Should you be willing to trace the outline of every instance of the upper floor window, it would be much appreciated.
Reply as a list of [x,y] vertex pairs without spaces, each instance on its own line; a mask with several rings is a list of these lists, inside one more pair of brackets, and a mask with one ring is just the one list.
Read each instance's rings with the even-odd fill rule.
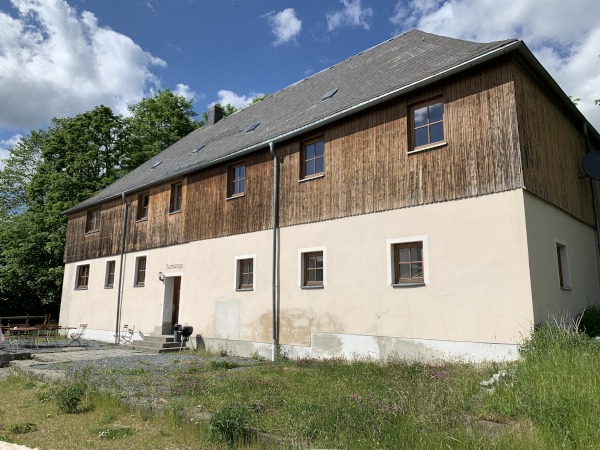
[[100,227],[100,213],[101,213],[100,209],[96,209],[87,212],[86,224],[85,233],[96,231],[98,231]]
[[245,162],[241,162],[228,167],[228,182],[227,197],[234,197],[244,195],[245,191]]
[[171,184],[170,203],[169,213],[179,212],[181,210],[182,202],[182,186],[183,186],[181,182],[177,183]]
[[434,144],[444,142],[444,105],[442,100],[439,99],[432,102],[415,106],[411,110],[412,150],[414,150]]
[[149,197],[150,199],[149,193],[145,193],[138,195],[137,210],[137,220],[142,220],[148,218],[149,203]]
[[324,161],[325,163],[324,153],[325,149],[323,136],[306,142],[302,145],[301,159],[301,178],[304,179],[313,177],[324,173]]
[[135,277],[134,282],[134,286],[138,286],[140,287],[145,285],[146,265],[146,256],[141,256],[136,258]]
[[77,266],[76,283],[76,289],[87,289],[89,282],[89,276],[90,266],[91,265],[88,264]]

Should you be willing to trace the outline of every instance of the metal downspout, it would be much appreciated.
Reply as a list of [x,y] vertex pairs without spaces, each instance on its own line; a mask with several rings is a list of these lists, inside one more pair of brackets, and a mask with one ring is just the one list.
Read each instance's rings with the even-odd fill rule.
[[[596,249],[598,269],[598,276],[600,282],[600,220],[597,201],[598,195],[595,180],[590,177],[592,198],[595,224],[596,230]],[[588,127],[585,122],[583,125],[583,130],[585,138],[586,146],[586,153],[594,151],[591,147],[589,139],[588,131]]]
[[278,218],[279,202],[278,198],[279,184],[279,160],[274,148],[274,142],[272,140],[269,145],[270,152],[273,157],[274,165],[273,194],[273,240],[272,245],[273,249],[272,260],[272,310],[272,337],[273,341],[272,348],[272,361],[275,361],[277,355],[279,343],[278,340],[278,310],[277,306],[278,294],[277,264],[278,246],[278,227],[279,229]]
[[115,333],[115,344],[118,344],[120,331],[121,314],[121,310],[123,293],[123,273],[124,269],[123,265],[125,245],[127,226],[127,219],[128,209],[129,205],[125,199],[125,194],[123,191],[122,195],[122,199],[124,203],[124,211],[123,218],[122,237],[121,244],[120,261],[120,265],[118,285],[117,310],[116,316]]

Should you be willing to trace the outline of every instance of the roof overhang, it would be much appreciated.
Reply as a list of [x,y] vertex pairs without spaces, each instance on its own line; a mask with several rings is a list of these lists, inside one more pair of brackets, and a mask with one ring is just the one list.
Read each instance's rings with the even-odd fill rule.
[[334,113],[297,128],[273,136],[260,142],[218,158],[195,165],[189,166],[182,170],[156,179],[151,183],[145,183],[138,186],[133,186],[123,192],[99,199],[82,207],[76,206],[63,212],[63,214],[70,214],[96,206],[102,203],[119,199],[136,192],[162,184],[167,181],[177,179],[205,168],[236,159],[259,150],[268,148],[271,142],[275,144],[301,135],[393,99],[407,94],[421,88],[501,57],[515,52],[522,57],[545,83],[550,90],[564,104],[575,119],[586,125],[596,139],[600,142],[600,135],[583,115],[569,97],[560,87],[522,41],[516,40],[493,50],[413,83],[391,90],[383,94]]

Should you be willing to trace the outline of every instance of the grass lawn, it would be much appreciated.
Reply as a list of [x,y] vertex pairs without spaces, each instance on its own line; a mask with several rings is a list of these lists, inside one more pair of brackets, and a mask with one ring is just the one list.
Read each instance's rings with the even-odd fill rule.
[[[522,348],[522,360],[507,365],[423,364],[392,360],[381,363],[309,360],[266,362],[241,367],[225,358],[208,359],[203,355],[163,377],[168,393],[161,401],[164,406],[156,411],[126,408],[116,394],[99,393],[96,375],[101,377],[104,385],[118,385],[116,380],[126,376],[131,382],[151,384],[148,371],[143,366],[107,373],[84,373],[75,381],[84,392],[74,414],[59,412],[58,405],[71,399],[61,386],[50,385],[20,376],[0,382],[0,439],[42,449],[138,448],[143,449],[253,448],[434,449],[505,449],[600,448],[600,345],[583,335],[543,326]],[[478,385],[501,368],[509,372],[490,395]]]

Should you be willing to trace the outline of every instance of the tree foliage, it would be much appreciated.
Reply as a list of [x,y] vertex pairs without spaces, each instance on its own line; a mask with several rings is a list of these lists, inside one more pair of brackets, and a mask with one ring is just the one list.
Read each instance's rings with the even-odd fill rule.
[[125,120],[129,135],[129,145],[133,146],[130,152],[132,159],[127,162],[126,168],[132,169],[154,156],[197,128],[204,123],[195,121],[197,114],[192,108],[192,102],[167,90],[161,90],[153,97],[144,99],[129,108],[132,115]]
[[61,213],[93,195],[148,159],[198,127],[190,102],[168,91],[160,91],[154,97],[145,99],[130,108],[131,116],[126,118],[116,114],[107,106],[100,106],[71,118],[54,118],[47,130],[32,131],[11,150],[0,175],[0,315],[28,313],[34,315],[58,312],[63,274],[63,253],[67,217]]

